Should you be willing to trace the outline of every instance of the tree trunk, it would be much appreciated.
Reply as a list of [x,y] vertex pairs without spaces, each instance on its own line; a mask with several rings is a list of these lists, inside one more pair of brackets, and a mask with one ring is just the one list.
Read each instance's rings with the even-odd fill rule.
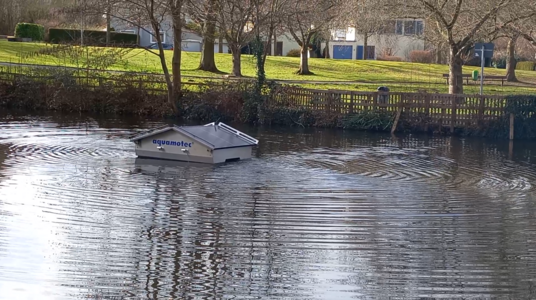
[[506,80],[509,82],[516,82],[517,80],[515,69],[516,69],[515,49],[518,36],[511,37],[508,42],[507,53],[506,70],[507,68]]
[[303,43],[301,50],[300,68],[297,73],[297,74],[302,75],[310,75],[313,73],[311,72],[310,72],[308,64],[308,43]]
[[[262,65],[263,71],[265,64],[267,55],[269,51],[269,48],[272,47],[272,38],[274,34],[274,27],[272,26],[270,26],[268,35],[268,39],[266,43],[264,44],[264,48],[262,60]],[[273,53],[270,54],[273,55]]]
[[[158,45],[159,49],[159,57],[164,75],[164,76],[166,83],[168,93],[168,102],[170,105],[174,113],[178,113],[178,109],[175,101],[174,100],[174,89],[173,82],[171,78],[171,75],[167,66],[164,52],[163,48],[161,44],[161,40],[160,35],[156,35],[155,37],[157,40]],[[155,32],[159,32],[159,26],[154,26],[153,24],[153,29],[156,29]],[[179,77],[180,79],[180,74]]]
[[[175,114],[179,114],[180,112],[177,105],[179,103],[182,96],[181,71],[180,68],[181,64],[181,60],[182,34],[182,29],[181,6],[175,8],[172,15],[173,21],[173,30],[174,40],[172,64],[173,82],[173,86],[172,99],[169,99],[171,105],[174,110]],[[161,36],[158,33],[157,36]]]
[[106,33],[106,46],[110,46],[111,38],[111,16],[110,12],[111,8],[110,6],[107,7],[106,16],[106,26],[107,24]]
[[218,49],[219,53],[223,53],[223,36],[220,32],[218,42]]
[[230,75],[238,77],[242,77],[241,70],[241,47],[238,45],[234,45],[231,47],[232,57],[232,63],[233,65],[232,74]]
[[442,64],[442,44],[440,43],[439,42],[436,46],[435,56],[435,60],[436,64]]
[[137,38],[136,42],[137,46],[140,46],[141,38],[141,27],[139,24],[137,27]]
[[463,81],[462,72],[463,60],[457,52],[458,49],[454,46],[450,46],[449,69],[449,94],[463,94]]
[[326,38],[326,43],[324,57],[326,58],[330,58],[329,38],[327,40]]
[[368,58],[368,33],[364,33],[363,38],[363,55],[362,59],[365,60]]
[[278,56],[277,49],[277,33],[275,29],[274,28],[273,39],[273,51],[272,56]]
[[206,17],[205,29],[203,33],[203,42],[201,56],[200,65],[197,69],[212,72],[220,72],[217,68],[215,63],[214,52],[214,45],[216,30],[216,22],[215,18],[212,13],[214,9],[215,4],[215,0],[211,0],[209,4],[209,10]]
[[198,69],[215,73],[220,71],[217,68],[215,61],[214,52],[214,40],[209,39],[205,39],[202,46],[201,59]]

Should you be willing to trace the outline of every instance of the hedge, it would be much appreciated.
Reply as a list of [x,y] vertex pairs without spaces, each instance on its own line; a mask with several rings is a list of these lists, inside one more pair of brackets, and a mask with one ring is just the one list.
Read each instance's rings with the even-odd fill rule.
[[[76,29],[68,29],[51,28],[49,31],[49,42],[54,43],[61,43],[76,42],[80,40],[81,34],[80,30]],[[84,45],[93,45],[97,46],[106,44],[106,31],[84,30]],[[113,44],[120,44],[135,45],[137,42],[137,35],[135,34],[112,32],[110,32],[110,42]]]
[[516,66],[516,70],[521,70],[534,71],[536,67],[536,63],[531,61],[521,61],[523,62],[518,62]]
[[292,49],[288,51],[287,56],[288,57],[301,57],[301,49]]
[[18,23],[16,26],[15,33],[15,37],[18,38],[31,38],[33,42],[34,41],[41,41],[44,39],[45,29],[44,31],[44,26],[38,24],[28,23]]

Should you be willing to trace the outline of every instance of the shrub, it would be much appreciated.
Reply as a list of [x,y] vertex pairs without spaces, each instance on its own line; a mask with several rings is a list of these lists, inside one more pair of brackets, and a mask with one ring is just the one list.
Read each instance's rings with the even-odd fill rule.
[[289,51],[288,50],[287,57],[301,57],[301,50],[299,49],[293,49]]
[[377,60],[384,61],[396,61],[400,62],[404,60],[400,57],[396,56],[380,56],[382,57],[378,57]]
[[[50,28],[48,34],[48,38],[51,43],[59,43],[74,42],[80,40],[81,34],[80,30],[72,29],[66,29]],[[105,45],[106,39],[106,31],[84,30],[84,43],[87,45]],[[133,34],[114,32],[110,32],[110,37],[111,43],[116,44],[120,44],[135,45],[137,41],[137,35]]]
[[410,62],[419,63],[432,63],[433,59],[431,51],[415,50],[414,50],[410,52],[409,57]]
[[380,111],[364,111],[351,115],[346,116],[342,121],[342,127],[346,129],[371,130],[378,131],[385,131],[391,128],[393,122],[392,113],[388,112]]
[[166,116],[171,114],[166,95],[149,93],[138,85],[138,81],[145,79],[136,75],[125,74],[118,77],[118,81],[107,82],[106,78],[102,78],[102,83],[93,87],[87,86],[79,78],[76,71],[68,69],[49,68],[51,69],[30,69],[31,76],[21,74],[11,82],[0,83],[0,107],[38,111],[43,110],[66,112],[114,113],[118,114]]
[[536,68],[536,63],[532,61],[520,61],[522,62],[518,62],[516,66],[516,70],[521,70],[534,71]]
[[45,33],[44,28],[42,25],[30,23],[18,23],[16,26],[15,33],[15,37],[18,38],[30,38],[34,41],[42,41],[44,38]]

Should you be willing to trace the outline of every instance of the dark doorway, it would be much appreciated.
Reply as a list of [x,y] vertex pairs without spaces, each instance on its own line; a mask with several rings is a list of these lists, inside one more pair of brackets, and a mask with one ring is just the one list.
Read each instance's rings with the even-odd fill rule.
[[277,42],[276,47],[275,55],[278,56],[283,56],[283,42]]

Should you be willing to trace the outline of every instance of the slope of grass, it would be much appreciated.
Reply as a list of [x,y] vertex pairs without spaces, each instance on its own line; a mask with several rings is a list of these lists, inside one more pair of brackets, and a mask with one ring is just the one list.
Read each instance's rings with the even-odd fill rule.
[[[308,76],[301,76],[294,73],[299,67],[299,58],[267,56],[266,71],[268,79],[281,80],[301,80],[326,82],[322,84],[304,82],[299,84],[309,87],[326,89],[374,90],[380,85],[388,85],[392,91],[398,91],[405,92],[423,90],[434,92],[447,92],[448,88],[441,74],[448,73],[448,65],[423,64],[400,62],[319,59],[310,59],[310,69],[316,74]],[[64,59],[44,54],[35,55],[39,50],[51,46],[46,44],[9,42],[0,40],[0,62],[7,62],[50,65],[74,66],[74,63],[66,63]],[[111,67],[112,70],[161,73],[160,61],[154,53],[140,49],[134,49],[129,52],[121,62]],[[526,71],[517,71],[518,78],[528,84],[507,84],[503,87],[499,82],[486,82],[485,92],[489,94],[526,93],[536,93],[536,72]],[[217,74],[196,70],[200,57],[200,53],[194,52],[183,52],[182,59],[182,75],[216,77],[221,77],[221,74]],[[217,68],[228,74],[232,68],[231,54],[215,54]],[[252,55],[242,55],[242,71],[244,76],[255,76],[255,62]],[[492,75],[505,75],[505,70],[486,67],[485,74]],[[478,83],[473,82],[465,88],[465,93],[477,93],[479,89]],[[469,73],[479,67],[465,66],[463,73]],[[172,51],[166,51],[167,63],[171,63]],[[342,81],[356,81],[349,84],[334,84]]]

